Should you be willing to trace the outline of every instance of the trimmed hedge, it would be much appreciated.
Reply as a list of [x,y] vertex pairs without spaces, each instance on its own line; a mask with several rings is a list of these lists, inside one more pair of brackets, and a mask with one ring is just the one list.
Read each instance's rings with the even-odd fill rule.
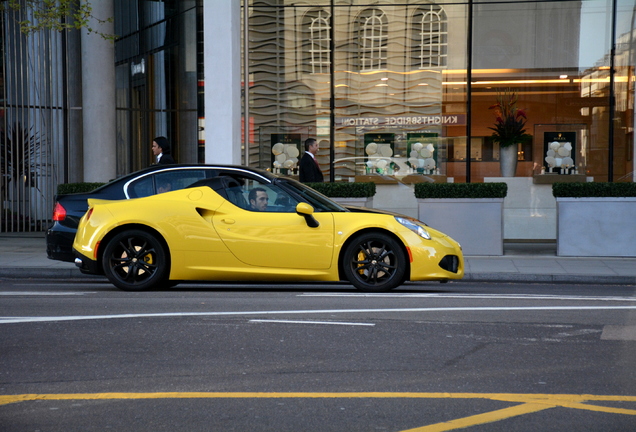
[[328,182],[324,183],[306,183],[306,185],[328,197],[336,198],[347,197],[373,197],[376,193],[376,184],[373,182],[337,182],[331,183]]
[[91,192],[97,188],[102,186],[107,183],[68,183],[64,184],[59,184],[57,188],[57,194],[61,194],[82,193]]
[[415,197],[420,199],[429,198],[505,198],[507,194],[507,183],[500,183],[419,183],[414,185],[414,189]]
[[573,182],[569,183],[557,182],[552,185],[553,197],[636,197],[636,183],[620,183],[598,182]]

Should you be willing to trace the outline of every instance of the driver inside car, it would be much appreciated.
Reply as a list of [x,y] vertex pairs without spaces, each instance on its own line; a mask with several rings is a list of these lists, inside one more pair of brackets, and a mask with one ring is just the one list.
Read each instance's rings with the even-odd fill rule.
[[269,198],[266,190],[260,187],[256,187],[251,189],[249,193],[248,198],[251,210],[258,211],[267,211],[268,201],[269,203]]

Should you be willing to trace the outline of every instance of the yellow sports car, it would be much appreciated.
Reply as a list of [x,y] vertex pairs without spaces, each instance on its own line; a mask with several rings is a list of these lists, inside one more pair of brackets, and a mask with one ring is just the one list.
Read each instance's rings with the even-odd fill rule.
[[117,201],[89,200],[89,209],[80,222],[73,246],[76,264],[84,273],[103,274],[121,290],[136,291],[175,285],[185,280],[222,281],[264,281],[319,282],[347,280],[362,291],[388,291],[407,281],[462,279],[464,272],[464,261],[460,245],[448,236],[406,216],[363,208],[345,208],[303,184],[259,170],[236,166],[216,166],[207,177],[187,188],[142,198]]

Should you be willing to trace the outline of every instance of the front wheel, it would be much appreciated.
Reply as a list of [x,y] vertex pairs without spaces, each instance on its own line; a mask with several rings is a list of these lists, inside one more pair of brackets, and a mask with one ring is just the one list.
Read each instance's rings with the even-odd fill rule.
[[127,230],[118,234],[109,241],[104,250],[102,262],[104,272],[108,279],[117,287],[126,291],[142,291],[161,286],[166,283],[169,272],[169,262],[167,254],[162,244],[153,234],[140,230]]
[[344,252],[343,261],[344,273],[348,280],[358,289],[365,291],[378,292],[391,290],[401,284],[404,280],[407,264],[404,252],[397,241],[388,235],[380,233],[370,233],[358,236],[348,245]]

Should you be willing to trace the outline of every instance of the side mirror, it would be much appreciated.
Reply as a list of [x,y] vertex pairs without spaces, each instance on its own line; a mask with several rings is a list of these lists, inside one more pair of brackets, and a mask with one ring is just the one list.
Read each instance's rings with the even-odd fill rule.
[[297,214],[304,217],[308,226],[312,228],[316,228],[319,226],[319,222],[313,217],[314,210],[312,206],[306,203],[297,203],[296,210]]

